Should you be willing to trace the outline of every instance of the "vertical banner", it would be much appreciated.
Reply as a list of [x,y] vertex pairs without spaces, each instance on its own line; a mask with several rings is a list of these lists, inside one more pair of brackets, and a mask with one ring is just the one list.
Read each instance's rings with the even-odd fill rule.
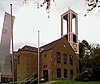
[[[11,71],[11,64],[10,60],[11,60],[10,54],[10,50],[11,38],[12,38],[11,35],[11,15],[9,13],[5,12],[4,20],[3,25],[1,38],[0,49],[0,58],[1,72],[2,76],[4,73],[4,75],[8,75],[12,74]],[[12,25],[14,22],[15,17],[13,15],[12,17]]]

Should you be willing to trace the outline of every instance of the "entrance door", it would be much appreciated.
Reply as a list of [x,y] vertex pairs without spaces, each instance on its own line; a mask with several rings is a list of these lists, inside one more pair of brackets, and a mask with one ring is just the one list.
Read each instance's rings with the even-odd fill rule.
[[48,81],[48,70],[43,70],[43,76],[46,81]]

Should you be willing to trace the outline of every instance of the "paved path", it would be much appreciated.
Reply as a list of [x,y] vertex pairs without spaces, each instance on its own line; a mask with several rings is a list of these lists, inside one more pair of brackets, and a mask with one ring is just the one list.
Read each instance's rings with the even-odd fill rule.
[[50,82],[41,83],[44,84],[52,84],[53,82],[57,82],[55,81],[48,81]]

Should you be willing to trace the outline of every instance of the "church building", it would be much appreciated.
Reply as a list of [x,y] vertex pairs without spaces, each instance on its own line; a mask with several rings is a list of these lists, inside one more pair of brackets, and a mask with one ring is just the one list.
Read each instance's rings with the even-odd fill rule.
[[[79,72],[78,54],[79,50],[78,45],[78,15],[73,10],[69,9],[68,11],[61,15],[61,37],[58,39],[52,42],[40,47],[39,58],[39,77],[42,78],[42,77],[46,79],[45,80],[49,81],[53,80],[66,79],[74,79],[75,75]],[[38,48],[26,45],[25,46],[17,51],[17,81],[21,81],[33,78],[33,79],[37,78],[38,74]],[[66,21],[67,26],[66,30],[67,32],[64,36],[63,33],[63,28],[65,24],[63,24],[63,21]],[[74,21],[75,23],[75,32],[72,31],[73,27],[72,25]]]

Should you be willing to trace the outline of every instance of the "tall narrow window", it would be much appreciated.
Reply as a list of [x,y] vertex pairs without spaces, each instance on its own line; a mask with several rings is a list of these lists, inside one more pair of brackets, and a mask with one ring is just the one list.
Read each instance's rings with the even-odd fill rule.
[[70,65],[73,65],[73,57],[74,56],[70,55]]
[[18,55],[18,64],[20,64],[20,57]]
[[46,53],[45,55],[45,59],[47,57]]
[[67,54],[63,54],[63,63],[66,64],[67,64]]
[[64,68],[64,78],[67,78],[67,73],[68,73],[66,68],[65,70]]
[[57,63],[61,63],[61,56],[60,52],[57,52],[56,55]]
[[61,69],[59,68],[57,68],[57,77],[60,78],[61,78]]
[[70,70],[70,77],[72,80],[73,76],[73,70]]

